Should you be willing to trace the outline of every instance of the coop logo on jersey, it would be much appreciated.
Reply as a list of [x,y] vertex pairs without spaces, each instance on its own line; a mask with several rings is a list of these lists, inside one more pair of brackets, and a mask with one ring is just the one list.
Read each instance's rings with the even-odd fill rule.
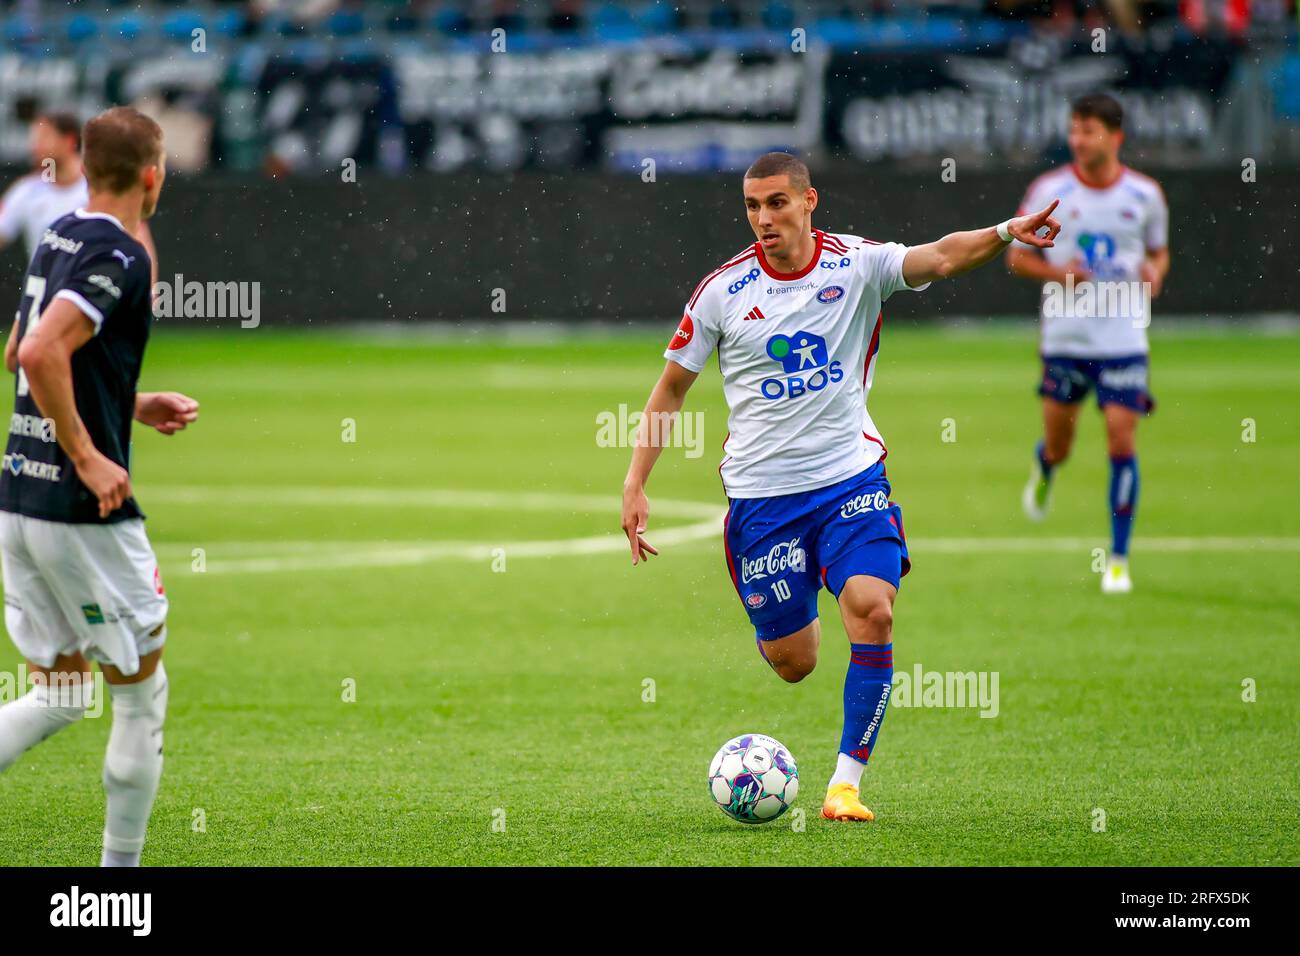
[[54,482],[60,481],[61,466],[29,459],[25,455],[6,453],[3,458],[3,468],[15,477],[31,477]]
[[840,509],[841,518],[851,518],[856,515],[876,511],[883,511],[889,506],[888,497],[885,491],[879,490],[875,492],[859,495],[845,502]]
[[806,552],[800,545],[800,538],[796,537],[789,541],[776,544],[766,553],[752,559],[741,555],[741,574],[742,584],[757,579],[761,579],[790,570],[801,574],[806,568]]
[[688,314],[684,314],[680,323],[669,342],[668,346],[669,350],[676,350],[681,348],[688,344],[693,337],[693,322]]
[[834,302],[840,299],[845,293],[844,289],[836,285],[826,287],[819,292],[816,297],[818,301],[827,304]]
[[825,338],[804,330],[791,335],[778,334],[769,339],[766,346],[767,356],[781,364],[784,376],[765,379],[760,386],[761,395],[770,400],[793,399],[823,390],[828,384],[840,382],[844,378],[841,364],[838,360],[830,362]]
[[728,293],[733,295],[741,291],[747,285],[758,278],[761,274],[759,268],[753,268],[741,278],[732,283],[728,288]]
[[851,262],[850,257],[844,257],[837,261],[821,261],[819,264],[820,268],[826,270],[833,270],[839,268],[844,268],[849,266]]

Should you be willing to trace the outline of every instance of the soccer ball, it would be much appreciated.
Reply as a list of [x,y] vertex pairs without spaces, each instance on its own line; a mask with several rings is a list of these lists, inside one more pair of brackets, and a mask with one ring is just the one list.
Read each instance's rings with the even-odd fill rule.
[[794,758],[778,740],[761,734],[745,734],[732,739],[722,746],[713,759],[709,772],[709,789],[712,799],[725,814],[742,823],[757,824],[776,819],[788,809],[796,798],[799,784],[797,767]]

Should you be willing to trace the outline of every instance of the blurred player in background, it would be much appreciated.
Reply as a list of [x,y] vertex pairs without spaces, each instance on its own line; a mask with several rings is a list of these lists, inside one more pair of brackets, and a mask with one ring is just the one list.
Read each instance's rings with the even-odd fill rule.
[[[13,183],[0,200],[0,248],[22,237],[29,262],[47,226],[57,219],[87,205],[89,195],[81,154],[81,124],[77,117],[69,113],[51,112],[38,116],[30,128],[30,151],[35,170]],[[146,248],[152,265],[151,282],[156,282],[157,272],[156,252],[148,225],[142,219],[135,236]]]
[[766,662],[785,681],[798,682],[815,668],[820,640],[817,597],[823,585],[837,598],[852,651],[843,693],[843,727],[837,763],[823,806],[823,818],[838,820],[874,820],[859,798],[860,780],[877,738],[892,687],[892,608],[901,578],[910,568],[900,508],[892,502],[884,464],[887,449],[865,406],[877,360],[884,301],[897,291],[923,289],[933,280],[955,276],[991,261],[1015,238],[1049,249],[1059,226],[1050,216],[1056,204],[989,228],[951,234],[929,244],[911,247],[812,229],[818,198],[805,163],[783,152],[761,156],[745,174],[742,193],[756,241],[700,281],[665,352],[666,366],[647,403],[624,487],[622,525],[631,545],[633,564],[657,551],[643,539],[649,508],[644,487],[667,436],[655,427],[680,412],[689,389],[716,349],[730,416],[720,473],[730,504],[723,534],[729,570]]
[[1124,166],[1118,159],[1124,135],[1121,104],[1106,94],[1090,94],[1073,103],[1069,139],[1073,163],[1041,175],[1028,189],[1020,211],[1037,208],[1047,198],[1060,197],[1062,231],[1055,246],[1037,249],[1018,244],[1009,251],[1006,265],[1015,274],[1044,284],[1041,342],[1044,434],[1038,445],[1022,504],[1029,518],[1042,521],[1048,513],[1053,475],[1071,451],[1080,404],[1093,388],[1105,422],[1111,470],[1109,500],[1112,523],[1112,546],[1101,582],[1104,593],[1127,593],[1132,587],[1127,558],[1140,485],[1135,441],[1138,421],[1156,406],[1148,386],[1148,337],[1151,299],[1159,295],[1171,261],[1167,247],[1168,211],[1163,191],[1155,181]]
[[90,192],[88,206],[56,220],[43,232],[24,281],[14,350],[6,351],[10,371],[16,371],[15,404],[0,480],[0,551],[2,555],[6,626],[35,679],[32,691],[0,708],[0,771],[12,765],[25,751],[83,716],[94,694],[87,657],[98,661],[112,693],[112,726],[103,772],[108,805],[101,863],[106,866],[137,866],[162,769],[162,731],[169,690],[161,660],[168,603],[128,475],[132,419],[171,435],[197,418],[197,402],[176,393],[136,393],[151,317],[150,257],[133,235],[140,220],[154,213],[166,173],[160,130],[151,118],[122,106],[101,114],[85,126],[85,160]]

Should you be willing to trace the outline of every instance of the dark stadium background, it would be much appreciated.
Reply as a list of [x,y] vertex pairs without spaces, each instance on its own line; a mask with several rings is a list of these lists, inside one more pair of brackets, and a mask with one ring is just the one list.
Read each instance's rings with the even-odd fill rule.
[[[669,326],[697,277],[750,240],[739,206],[738,172],[762,149],[791,147],[808,157],[823,196],[822,226],[913,243],[1007,217],[1036,173],[1065,159],[1063,136],[1070,97],[1098,87],[1116,91],[1130,110],[1126,162],[1160,179],[1171,201],[1175,267],[1160,313],[1190,316],[1293,312],[1300,173],[1300,55],[1296,51],[1296,10],[1280,0],[894,2],[365,2],[50,4],[5,0],[0,7],[0,165],[8,182],[26,163],[26,119],[42,109],[73,109],[85,115],[113,102],[134,102],[163,121],[174,169],[155,227],[164,279],[261,282],[263,320],[273,325],[372,320],[655,320]],[[1036,293],[994,267],[933,294],[890,305],[892,317],[1027,314]],[[0,287],[14,288],[24,264],[13,249],[0,257]],[[492,310],[492,289],[506,289],[505,312]],[[211,317],[171,320],[200,325],[225,321]],[[1253,182],[1242,181],[1246,160],[1255,163]],[[940,177],[950,159],[955,182]]]

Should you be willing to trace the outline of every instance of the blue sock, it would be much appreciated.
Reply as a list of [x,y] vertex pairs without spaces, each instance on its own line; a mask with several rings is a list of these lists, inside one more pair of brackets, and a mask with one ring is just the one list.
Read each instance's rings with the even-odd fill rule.
[[1136,456],[1111,458],[1111,474],[1109,497],[1112,519],[1112,554],[1117,557],[1125,557],[1128,552],[1129,540],[1137,502],[1139,487],[1139,474]]
[[884,645],[868,644],[850,644],[851,657],[844,685],[844,723],[839,751],[865,764],[874,748],[892,688],[893,666],[892,642]]
[[1045,479],[1050,480],[1054,465],[1048,463],[1044,457],[1045,445],[1045,441],[1040,439],[1036,447],[1036,455]]

